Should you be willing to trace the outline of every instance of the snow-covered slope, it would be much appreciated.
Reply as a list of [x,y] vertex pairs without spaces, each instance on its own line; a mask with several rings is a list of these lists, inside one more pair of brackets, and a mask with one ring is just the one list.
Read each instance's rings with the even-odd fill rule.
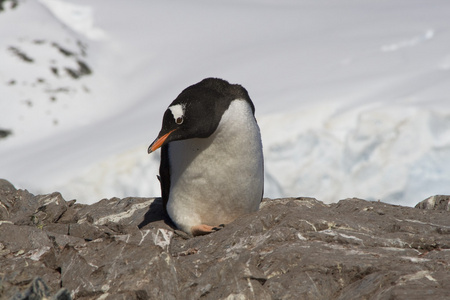
[[450,25],[448,18],[450,3],[443,0],[343,1],[199,1],[82,1],[41,0],[20,2],[15,9],[7,7],[0,14],[0,129],[12,130],[12,134],[0,140],[0,176],[34,192],[61,191],[66,198],[75,198],[82,202],[94,202],[104,197],[155,196],[160,194],[157,179],[158,154],[146,155],[146,148],[158,133],[164,110],[182,89],[209,76],[221,77],[247,88],[256,106],[256,113],[262,131],[266,164],[266,196],[311,196],[329,202],[352,196],[411,205],[432,194],[448,194],[450,186]]

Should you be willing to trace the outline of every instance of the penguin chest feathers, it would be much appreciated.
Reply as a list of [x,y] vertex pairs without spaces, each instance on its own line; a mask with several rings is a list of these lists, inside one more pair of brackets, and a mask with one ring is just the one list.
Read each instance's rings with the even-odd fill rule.
[[264,178],[262,145],[259,128],[253,115],[252,110],[247,101],[237,99],[232,101],[222,116],[218,126],[213,134],[206,138],[195,138],[171,142],[168,149],[170,172],[170,190],[167,210],[171,218],[180,229],[187,230],[192,226],[199,224],[205,224],[216,225],[229,223],[239,216],[250,212],[257,211],[262,198]]

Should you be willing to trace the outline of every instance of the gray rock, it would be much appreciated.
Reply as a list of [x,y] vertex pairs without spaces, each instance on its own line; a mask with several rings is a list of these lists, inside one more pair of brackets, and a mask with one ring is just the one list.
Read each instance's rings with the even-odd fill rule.
[[425,209],[443,210],[450,211],[450,195],[436,195],[428,198],[420,202],[415,206],[416,208]]
[[25,291],[17,293],[11,300],[38,300],[42,299],[63,300],[70,300],[71,298],[70,293],[65,289],[61,289],[53,296],[51,296],[50,291],[48,287],[42,279],[38,277],[36,277]]
[[[450,265],[450,217],[448,211],[405,207],[356,199],[348,199],[329,205],[311,198],[264,199],[260,211],[244,216],[215,233],[205,236],[190,238],[176,230],[163,212],[161,199],[145,198],[105,199],[91,205],[82,205],[65,201],[59,193],[35,196],[25,191],[17,190],[8,182],[0,181],[0,298],[39,299],[44,297],[58,299],[117,299],[391,299],[443,299],[449,295]],[[36,295],[27,298],[22,295]]]
[[5,221],[9,221],[18,225],[42,226],[57,222],[61,216],[65,213],[70,204],[63,199],[60,193],[55,193],[47,195],[41,195],[35,196],[24,190],[17,190],[8,182],[0,178],[0,220]]

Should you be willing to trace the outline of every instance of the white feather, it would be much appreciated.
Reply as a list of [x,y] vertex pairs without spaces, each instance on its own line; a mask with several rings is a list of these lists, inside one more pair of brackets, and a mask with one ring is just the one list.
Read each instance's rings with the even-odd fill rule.
[[178,104],[174,105],[169,107],[169,108],[172,113],[173,116],[175,121],[179,118],[184,116],[184,106],[181,104]]
[[251,108],[246,101],[237,99],[233,101],[223,115],[216,131],[208,138],[202,139],[198,138],[180,141],[172,142],[169,149],[169,156],[171,168],[171,189],[167,209],[171,218],[180,229],[189,232],[191,227],[199,224],[216,225],[229,223],[240,215],[258,210],[262,195],[264,178],[262,145],[259,128],[253,116]]

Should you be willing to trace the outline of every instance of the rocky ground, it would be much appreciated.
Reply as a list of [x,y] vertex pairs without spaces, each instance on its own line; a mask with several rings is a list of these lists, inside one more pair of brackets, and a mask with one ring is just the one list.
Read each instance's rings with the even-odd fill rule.
[[81,205],[71,201],[65,201],[59,193],[35,196],[24,190],[16,190],[14,186],[5,180],[0,180],[0,299],[285,299],[444,299],[450,295],[450,227],[449,196],[435,196],[423,201],[415,208],[405,207],[356,199],[348,199],[329,205],[311,198],[265,199],[259,212],[245,216],[210,235],[192,238],[174,230],[162,211],[162,204],[159,198],[132,198],[103,200],[91,205]]

